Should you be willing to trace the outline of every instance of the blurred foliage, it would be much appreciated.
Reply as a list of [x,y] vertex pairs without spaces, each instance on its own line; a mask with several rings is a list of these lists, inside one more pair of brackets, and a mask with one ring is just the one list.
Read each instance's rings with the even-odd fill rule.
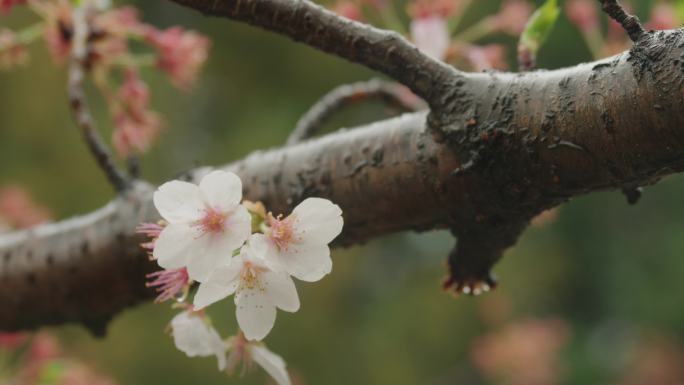
[[[303,306],[297,314],[278,312],[279,321],[266,343],[284,357],[299,384],[515,384],[515,373],[500,377],[475,358],[475,349],[502,352],[512,347],[481,347],[487,334],[499,342],[527,340],[528,320],[535,320],[545,334],[561,329],[565,336],[558,350],[553,377],[557,384],[631,384],[672,385],[684,383],[682,352],[684,348],[684,257],[684,178],[676,176],[648,188],[640,204],[630,208],[618,192],[593,194],[563,205],[555,222],[530,229],[495,269],[502,282],[496,291],[481,297],[454,299],[440,289],[446,255],[454,240],[444,232],[392,235],[358,247],[334,251],[334,273],[316,285],[298,284]],[[185,94],[175,90],[154,71],[144,74],[150,82],[155,109],[165,114],[166,128],[160,142],[141,162],[145,177],[159,183],[194,165],[225,163],[258,149],[281,145],[301,113],[321,95],[339,84],[371,78],[373,72],[246,25],[205,17],[166,1],[138,1],[147,21],[161,27],[179,24],[210,35],[214,45],[208,66],[194,92]],[[0,185],[20,183],[59,218],[94,210],[112,197],[112,192],[82,144],[66,107],[65,70],[48,64],[50,60],[43,47],[35,47],[30,65],[0,75]],[[125,311],[113,321],[106,339],[94,339],[83,328],[72,326],[56,329],[70,352],[125,385],[181,384],[262,384],[266,382],[263,372],[230,378],[216,371],[214,359],[187,359],[163,332],[173,313],[168,307],[149,304]],[[577,30],[562,15],[539,54],[538,63],[541,68],[559,68],[591,59]],[[384,117],[385,112],[378,105],[355,108],[329,126],[350,126]],[[226,301],[211,314],[224,335],[234,330],[232,303]],[[498,7],[498,0],[480,1],[463,16],[463,29]],[[92,100],[101,130],[109,132],[111,124],[102,103]],[[18,9],[11,19],[0,19],[0,23],[21,24],[26,16]],[[639,1],[635,9],[645,19],[653,1]],[[516,39],[505,37],[503,41],[514,58]],[[563,328],[544,329],[544,319],[563,323]],[[541,370],[541,362],[525,362],[527,370]],[[529,356],[513,352],[512,361]]]

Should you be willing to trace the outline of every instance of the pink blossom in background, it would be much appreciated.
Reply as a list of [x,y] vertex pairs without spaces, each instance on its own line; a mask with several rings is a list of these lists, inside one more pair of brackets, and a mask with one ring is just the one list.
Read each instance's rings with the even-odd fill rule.
[[446,20],[442,17],[434,15],[412,19],[410,26],[411,38],[415,45],[423,52],[432,57],[440,60],[444,59],[450,44],[450,36]]
[[416,0],[408,6],[408,13],[413,20],[435,16],[439,16],[443,18],[447,18],[452,15],[461,10],[462,4],[462,0]]
[[343,1],[338,1],[333,5],[332,10],[339,15],[349,19],[357,21],[361,21],[363,17],[362,12],[359,6],[355,3],[351,1],[341,0]]
[[677,342],[677,336],[654,333],[649,335],[642,336],[636,343],[627,362],[622,371],[618,385],[677,385],[684,384],[684,352]]
[[71,364],[65,371],[55,385],[113,385],[116,383],[108,378],[101,376],[88,367],[82,364]]
[[8,69],[25,64],[28,60],[28,53],[25,46],[17,41],[15,33],[8,29],[0,29],[0,69]]
[[461,54],[468,60],[475,71],[480,71],[494,69],[502,70],[507,68],[506,56],[506,51],[504,46],[500,44],[489,44],[484,46],[470,45],[460,47]]
[[599,29],[599,22],[597,2],[593,0],[571,0],[566,3],[566,12],[568,19],[584,33],[595,31]]
[[169,75],[173,84],[182,89],[189,89],[195,82],[201,68],[207,59],[210,42],[207,38],[193,31],[187,31],[179,27],[173,27],[162,31],[151,27],[146,30],[145,36],[148,42],[157,49],[159,56],[157,64],[159,68]]
[[72,26],[72,8],[68,1],[58,1],[53,3],[40,3],[43,12],[46,16],[46,22],[44,32],[44,38],[48,49],[55,63],[60,64],[65,63],[69,56],[71,47],[70,41]]
[[26,4],[26,0],[0,0],[0,15],[7,14],[11,12],[11,11],[14,6]]
[[162,123],[158,115],[150,109],[149,102],[150,97],[147,85],[140,77],[137,71],[130,70],[126,72],[125,79],[117,94],[117,103],[114,115],[115,129],[113,133],[113,144],[118,154],[122,157],[126,157],[135,153],[141,153],[147,151],[160,132]]
[[13,228],[26,228],[50,220],[51,214],[48,209],[34,202],[28,193],[21,187],[17,185],[0,187],[0,220],[6,223]]
[[19,347],[27,340],[28,336],[26,333],[20,332],[0,332],[0,350],[3,349],[11,350],[15,349]]
[[95,22],[97,26],[109,34],[124,35],[142,33],[144,32],[144,26],[140,20],[139,12],[134,6],[123,6],[97,15]]
[[534,9],[533,5],[524,0],[505,0],[498,14],[494,16],[494,23],[497,29],[503,32],[516,36],[521,34],[524,29],[527,22]]
[[663,3],[655,6],[652,11],[650,21],[646,24],[646,28],[656,30],[661,30],[674,29],[680,26],[681,24],[676,16],[676,12],[672,5],[667,3]]
[[553,318],[549,319],[532,319],[510,324],[499,331],[488,334],[475,340],[471,350],[471,356],[476,367],[481,371],[484,376],[494,383],[501,385],[552,385],[560,382],[562,373],[559,354],[561,349],[567,341],[569,333],[568,326],[562,319]]

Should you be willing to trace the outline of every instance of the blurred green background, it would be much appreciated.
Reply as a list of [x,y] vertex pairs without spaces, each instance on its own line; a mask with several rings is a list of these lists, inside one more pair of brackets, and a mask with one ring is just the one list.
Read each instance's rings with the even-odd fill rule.
[[[562,206],[553,222],[530,229],[495,269],[501,284],[495,292],[476,298],[453,298],[441,290],[445,258],[454,240],[444,232],[397,234],[347,249],[333,251],[334,272],[317,284],[298,283],[303,308],[296,314],[279,312],[277,325],[265,343],[284,357],[299,384],[520,384],[628,384],[675,385],[684,383],[684,199],[684,178],[678,175],[646,189],[642,202],[631,208],[620,193],[591,194]],[[325,92],[338,85],[376,76],[370,71],[258,29],[220,19],[207,18],[164,0],[139,2],[146,21],[161,27],[179,24],[206,34],[214,41],[210,59],[197,87],[189,94],[173,89],[162,75],[150,70],[144,74],[151,86],[154,108],[164,114],[166,126],[160,141],[142,161],[144,177],[159,183],[194,165],[219,165],[258,149],[281,145],[301,114]],[[53,66],[42,44],[36,45],[29,65],[0,75],[0,186],[17,183],[25,186],[38,201],[50,207],[59,219],[101,207],[113,194],[84,147],[70,117],[65,100],[65,69]],[[164,329],[175,312],[166,305],[147,304],[125,311],[112,322],[106,339],[95,339],[76,325],[55,329],[70,353],[125,385],[186,384],[265,384],[268,380],[262,371],[229,378],[216,370],[215,358],[189,359],[176,349]],[[559,68],[591,59],[576,29],[563,16],[539,55],[542,68]],[[377,105],[354,108],[330,126],[352,125],[384,117],[384,110]],[[235,330],[232,301],[225,301],[212,308],[212,316],[224,336]],[[479,0],[465,16],[465,26],[499,8],[499,1]],[[108,134],[111,126],[104,104],[95,95],[91,101],[102,130]],[[0,18],[0,25],[22,25],[29,17],[17,11],[11,18]],[[521,380],[546,369],[553,372],[547,380]],[[646,18],[652,2],[640,0],[637,11]],[[514,58],[514,37],[490,39],[507,44]]]

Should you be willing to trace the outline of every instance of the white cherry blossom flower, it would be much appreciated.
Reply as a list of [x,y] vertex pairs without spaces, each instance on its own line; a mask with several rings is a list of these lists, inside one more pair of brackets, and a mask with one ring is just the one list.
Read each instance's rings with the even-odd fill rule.
[[262,234],[253,234],[246,245],[242,247],[240,254],[232,259],[229,264],[220,267],[215,270],[208,280],[201,284],[194,298],[194,305],[196,309],[201,309],[230,295],[235,293],[236,314],[238,323],[248,340],[261,340],[269,333],[275,323],[276,313],[276,307],[289,312],[296,312],[300,306],[298,295],[293,281],[287,273],[274,268],[266,258],[269,248],[268,239]]
[[201,357],[213,355],[217,357],[219,370],[225,370],[227,361],[226,356],[226,347],[217,331],[207,323],[201,314],[188,311],[183,311],[172,319],[171,323],[172,333],[176,347],[190,357],[202,356]]
[[205,281],[213,270],[230,259],[233,251],[239,248],[251,234],[251,216],[240,203],[242,196],[242,183],[235,174],[222,171],[213,171],[202,178],[199,185],[176,180],[162,184],[154,194],[154,204],[160,214],[168,223],[154,243],[153,256],[164,269],[178,269],[186,266],[190,278],[200,282]]
[[440,60],[444,59],[450,45],[450,37],[447,22],[443,17],[435,15],[418,18],[412,20],[410,26],[411,37],[415,45],[424,53],[436,59]]
[[289,216],[283,219],[273,217],[269,215],[268,220],[269,228],[266,232],[271,248],[267,256],[269,260],[278,265],[289,274],[301,280],[311,282],[317,281],[332,271],[332,262],[328,245],[341,232],[343,225],[342,212],[340,208],[327,199],[317,198],[308,198],[297,206]]
[[275,381],[279,385],[291,385],[291,381],[287,371],[285,362],[282,357],[274,353],[265,347],[262,342],[248,341],[242,332],[236,336],[230,338],[227,342],[227,348],[229,352],[228,359],[228,372],[233,373],[237,365],[241,362],[250,370],[254,362],[263,368]]

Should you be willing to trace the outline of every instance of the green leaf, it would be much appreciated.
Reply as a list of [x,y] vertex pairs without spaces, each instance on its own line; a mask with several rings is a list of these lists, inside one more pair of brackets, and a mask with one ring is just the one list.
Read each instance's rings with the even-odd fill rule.
[[680,23],[684,21],[684,0],[676,0],[675,3],[675,8],[677,17]]
[[43,366],[39,375],[39,379],[38,384],[45,385],[50,385],[57,384],[60,379],[64,373],[66,368],[63,362],[58,360],[56,361],[48,362]]
[[548,0],[534,12],[528,21],[520,38],[519,47],[535,55],[550,33],[560,14],[560,9],[556,0]]

